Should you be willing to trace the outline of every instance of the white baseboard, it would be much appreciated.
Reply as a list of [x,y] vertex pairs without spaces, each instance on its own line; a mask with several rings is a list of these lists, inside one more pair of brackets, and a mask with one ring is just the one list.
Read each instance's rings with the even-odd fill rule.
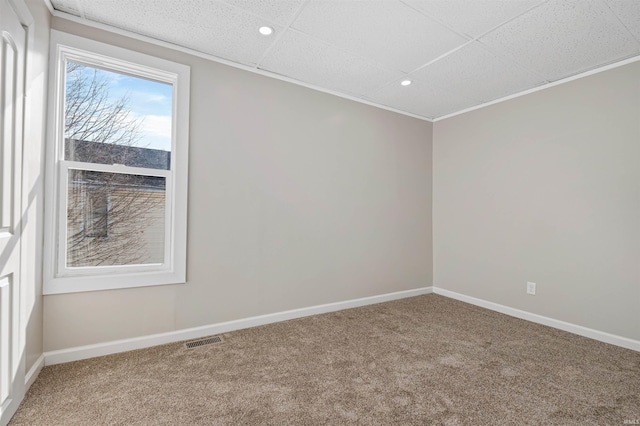
[[231,321],[164,333],[71,348],[46,352],[44,354],[44,365],[52,365],[74,361],[170,343],[193,339],[288,320],[363,306],[432,293],[433,287],[425,287],[416,289],[397,292],[339,302],[320,305]]
[[25,375],[25,393],[35,381],[45,364],[45,357],[42,353],[33,365]]
[[433,293],[468,303],[511,316],[526,320],[558,329],[589,338],[618,346],[636,351],[640,351],[640,341],[635,340],[592,329],[558,320],[524,311],[506,306],[436,287],[433,287]]

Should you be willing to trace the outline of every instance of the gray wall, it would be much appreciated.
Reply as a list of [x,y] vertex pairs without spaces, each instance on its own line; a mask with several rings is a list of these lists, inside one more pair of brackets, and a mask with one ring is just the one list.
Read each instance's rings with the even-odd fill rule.
[[24,203],[23,208],[25,212],[23,219],[26,226],[22,238],[26,267],[22,276],[24,314],[26,321],[25,351],[27,372],[43,353],[42,279],[42,260],[44,188],[43,184],[44,162],[44,141],[45,135],[48,57],[49,47],[50,14],[42,0],[27,0],[26,3],[34,19],[31,52],[28,61],[26,89],[26,100],[23,166]]
[[[434,228],[434,286],[609,333],[640,340],[638,305],[640,301],[640,62],[628,65],[438,122],[434,124],[433,224]],[[528,296],[525,291],[526,281],[537,282],[537,296]]]
[[191,102],[187,284],[46,296],[44,302],[45,351],[181,329],[309,306],[423,287],[432,285],[431,188],[432,124],[216,63],[54,18],[52,28],[191,65]]

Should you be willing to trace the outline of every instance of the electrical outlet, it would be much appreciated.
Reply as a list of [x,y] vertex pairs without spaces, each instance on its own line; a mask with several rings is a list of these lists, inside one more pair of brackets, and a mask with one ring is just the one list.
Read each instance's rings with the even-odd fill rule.
[[536,283],[532,282],[527,282],[527,286],[526,288],[527,294],[534,295],[536,294]]

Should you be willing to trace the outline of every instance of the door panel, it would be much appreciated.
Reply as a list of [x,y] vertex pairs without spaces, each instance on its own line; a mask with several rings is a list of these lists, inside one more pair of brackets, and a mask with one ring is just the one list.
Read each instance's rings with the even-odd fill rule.
[[12,294],[11,277],[4,277],[0,279],[0,362],[2,365],[2,374],[0,374],[0,400],[3,404],[11,397],[11,384],[10,365],[7,361],[11,360],[11,324],[12,302],[11,304]]
[[24,80],[25,66],[26,33],[11,0],[0,0],[0,425],[6,424],[17,408],[24,395],[24,357],[20,316],[20,291],[21,199],[21,176]]
[[16,69],[19,55],[11,34],[3,33],[0,64],[0,74],[2,78],[0,89],[0,100],[3,106],[0,121],[0,128],[2,132],[0,139],[0,166],[2,172],[0,176],[0,232],[7,232],[11,228],[13,200],[13,158],[12,154],[16,131],[15,126],[15,112],[17,88]]

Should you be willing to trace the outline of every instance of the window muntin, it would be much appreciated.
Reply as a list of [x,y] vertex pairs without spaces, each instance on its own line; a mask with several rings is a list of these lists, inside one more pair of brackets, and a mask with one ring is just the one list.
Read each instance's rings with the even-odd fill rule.
[[186,250],[186,193],[188,141],[188,107],[189,67],[63,33],[52,31],[52,82],[50,132],[48,188],[58,195],[46,205],[51,217],[47,225],[45,267],[45,294],[185,282]]

